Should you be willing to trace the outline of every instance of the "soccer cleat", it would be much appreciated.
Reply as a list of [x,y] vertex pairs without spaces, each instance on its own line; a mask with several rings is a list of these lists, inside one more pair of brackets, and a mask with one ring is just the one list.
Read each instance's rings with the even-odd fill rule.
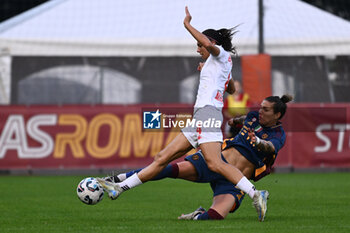
[[258,214],[258,218],[260,222],[264,221],[265,215],[266,215],[267,207],[267,199],[268,201],[269,192],[265,190],[260,190],[262,191],[256,191],[254,196],[253,199],[253,205],[255,208]]
[[122,181],[117,177],[117,175],[113,176],[109,176],[103,177],[101,179],[105,180],[105,181],[113,183],[118,183]]
[[120,187],[118,183],[115,183],[107,181],[103,178],[96,178],[99,183],[108,194],[109,198],[113,200],[117,199],[124,190]]
[[182,214],[182,215],[178,217],[178,219],[191,220],[196,220],[198,219],[194,219],[200,214],[204,214],[202,213],[206,212],[206,210],[200,206],[200,207],[193,212],[188,214]]

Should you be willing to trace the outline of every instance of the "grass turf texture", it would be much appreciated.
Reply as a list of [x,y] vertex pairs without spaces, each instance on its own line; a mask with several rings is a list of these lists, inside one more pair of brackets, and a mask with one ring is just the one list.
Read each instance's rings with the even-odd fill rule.
[[0,176],[0,232],[128,232],[239,232],[272,232],[350,232],[350,173],[291,174],[273,174],[256,183],[256,187],[269,189],[270,195],[267,216],[264,222],[258,222],[255,210],[251,205],[251,201],[247,196],[238,211],[228,216],[224,221],[191,221],[177,220],[177,216],[183,213],[191,212],[200,205],[206,208],[210,207],[212,194],[208,184],[196,184],[186,181],[170,179],[148,183],[122,194],[118,200],[113,201],[109,200],[106,194],[101,202],[93,206],[86,205],[79,201],[76,194],[76,187],[78,183],[85,176]]

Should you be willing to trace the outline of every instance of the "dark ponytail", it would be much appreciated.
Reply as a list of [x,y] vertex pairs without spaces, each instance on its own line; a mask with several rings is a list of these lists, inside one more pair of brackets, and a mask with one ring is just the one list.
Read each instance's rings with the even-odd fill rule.
[[237,26],[229,29],[224,28],[217,30],[212,29],[208,29],[202,32],[205,35],[211,40],[213,40],[217,43],[215,44],[222,46],[226,51],[231,52],[235,55],[237,54],[236,47],[232,45],[232,41],[233,35],[237,32],[236,30]]
[[276,96],[271,96],[264,99],[269,102],[274,103],[273,109],[275,114],[277,113],[281,113],[281,115],[279,119],[283,119],[282,118],[285,114],[287,107],[286,103],[287,103],[293,100],[293,97],[290,95],[283,95],[282,97]]
[[283,103],[287,103],[293,100],[293,96],[289,95],[284,95],[280,98]]
[[226,51],[230,51],[231,52],[235,55],[237,54],[236,47],[232,45],[232,41],[233,35],[238,31],[234,30],[237,28],[235,27],[234,27],[230,29],[225,29],[225,28],[218,30],[219,34],[221,34],[223,38],[222,45],[222,46]]

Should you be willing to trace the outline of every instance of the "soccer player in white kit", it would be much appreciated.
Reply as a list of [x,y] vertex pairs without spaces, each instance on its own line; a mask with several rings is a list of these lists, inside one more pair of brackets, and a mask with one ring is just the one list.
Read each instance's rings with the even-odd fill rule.
[[231,75],[232,63],[230,52],[235,53],[235,49],[232,45],[232,37],[234,33],[234,28],[217,30],[211,29],[206,30],[201,33],[190,24],[192,18],[186,6],[185,11],[186,15],[183,22],[185,27],[188,31],[197,41],[197,51],[206,62],[199,65],[200,75],[200,81],[194,111],[193,120],[203,123],[207,120],[207,126],[200,124],[193,127],[185,127],[182,131],[172,142],[156,155],[153,162],[141,171],[131,176],[122,182],[118,183],[109,182],[102,178],[97,178],[100,183],[108,193],[111,199],[115,199],[123,192],[137,186],[150,180],[158,174],[172,161],[184,155],[193,148],[200,148],[207,164],[210,170],[220,174],[250,196],[254,201],[254,205],[258,212],[259,218],[264,217],[266,210],[267,196],[265,195],[266,191],[257,191],[254,186],[242,173],[239,169],[225,162],[221,159],[221,147],[223,140],[223,136],[221,131],[223,99],[224,92],[227,91],[231,94],[235,91]]

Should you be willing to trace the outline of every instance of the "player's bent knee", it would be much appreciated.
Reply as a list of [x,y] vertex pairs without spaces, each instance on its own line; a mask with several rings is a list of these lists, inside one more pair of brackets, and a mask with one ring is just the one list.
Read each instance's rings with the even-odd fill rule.
[[161,151],[162,152],[157,153],[155,157],[154,158],[154,162],[156,163],[160,166],[166,166],[169,162],[169,156],[165,153]]
[[212,161],[208,160],[210,161],[207,161],[207,163],[209,170],[214,171],[212,172],[220,173],[220,164],[218,162]]

